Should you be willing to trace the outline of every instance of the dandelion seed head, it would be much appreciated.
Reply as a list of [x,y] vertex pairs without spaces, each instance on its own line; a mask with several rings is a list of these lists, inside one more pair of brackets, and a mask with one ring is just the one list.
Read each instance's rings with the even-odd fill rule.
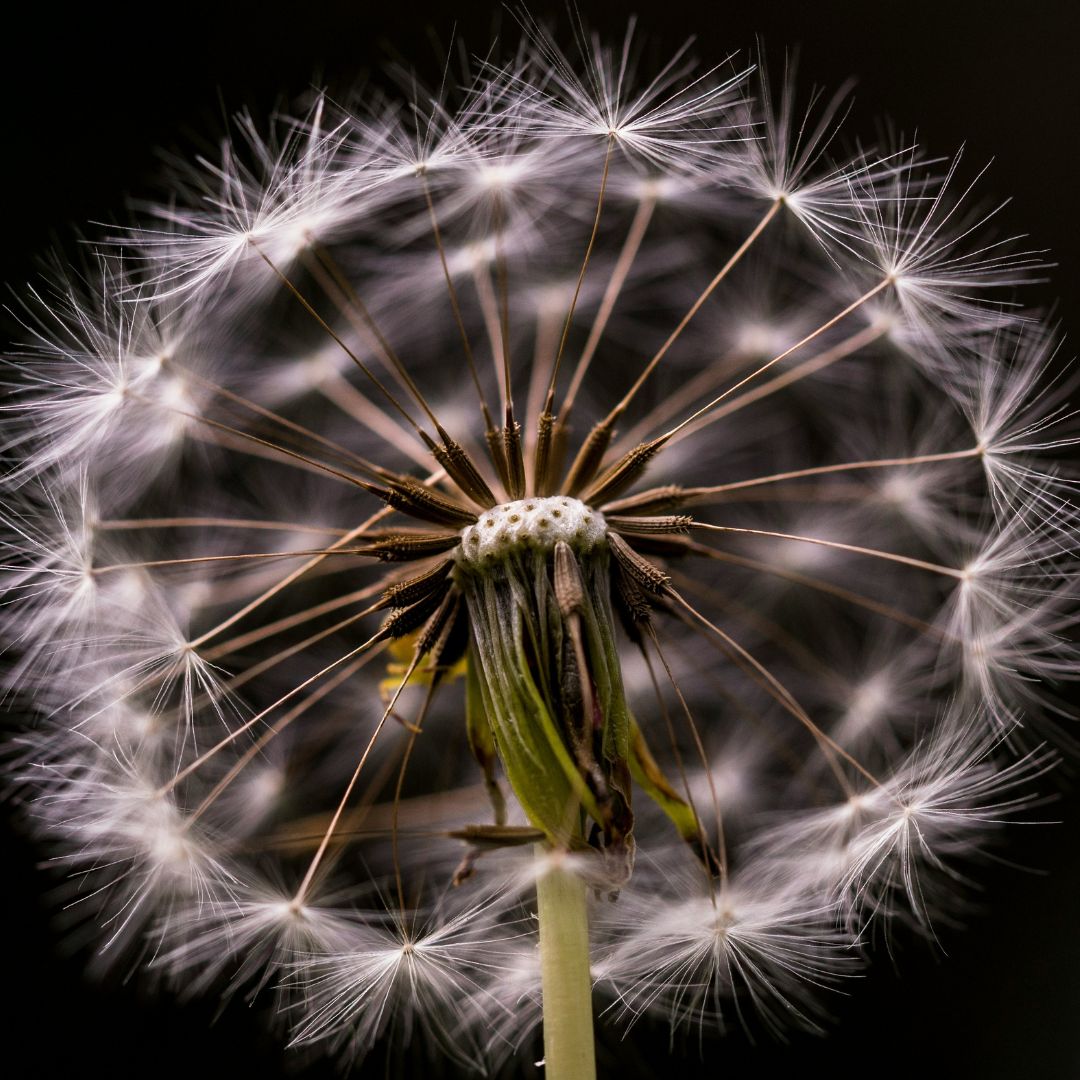
[[[943,934],[1002,823],[1029,812],[1061,740],[1062,687],[1076,677],[1077,473],[1065,459],[1078,437],[1066,359],[1026,289],[1044,260],[974,203],[992,176],[900,141],[848,150],[847,93],[799,95],[793,70],[771,79],[756,56],[695,61],[688,46],[650,69],[634,35],[604,43],[578,27],[568,47],[523,14],[523,42],[512,55],[451,66],[435,89],[399,72],[402,87],[336,101],[319,92],[266,123],[241,112],[215,152],[170,158],[168,195],[104,239],[87,267],[52,271],[16,311],[24,342],[5,356],[0,578],[5,693],[31,720],[11,744],[8,783],[100,960],[188,995],[266,1000],[288,1043],[353,1064],[384,1041],[479,1074],[537,1058],[554,949],[576,940],[578,1011],[625,1031],[647,1015],[694,1030],[822,1028],[828,1000],[892,933]],[[581,935],[544,933],[548,899],[563,890]]]

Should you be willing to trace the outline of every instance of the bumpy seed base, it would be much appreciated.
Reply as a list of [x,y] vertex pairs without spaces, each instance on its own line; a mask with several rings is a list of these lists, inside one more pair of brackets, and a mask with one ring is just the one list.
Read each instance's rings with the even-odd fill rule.
[[561,540],[566,542],[577,552],[589,551],[602,542],[608,530],[602,514],[576,499],[564,496],[518,500],[497,506],[483,513],[477,523],[464,529],[457,558],[465,564],[477,566],[505,557],[514,551],[523,549],[549,551]]

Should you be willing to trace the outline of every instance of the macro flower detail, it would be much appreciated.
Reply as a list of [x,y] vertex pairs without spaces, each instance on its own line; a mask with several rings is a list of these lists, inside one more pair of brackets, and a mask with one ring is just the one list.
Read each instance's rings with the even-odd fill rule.
[[262,1007],[290,1045],[358,1060],[381,1043],[481,1074],[543,1057],[553,1080],[594,1076],[593,1024],[630,1028],[649,1015],[681,1028],[827,1026],[829,993],[848,991],[887,922],[928,934],[961,904],[971,861],[997,827],[1029,806],[1052,764],[1064,681],[1075,677],[1076,477],[1061,458],[1078,437],[1054,333],[1017,298],[1042,261],[976,211],[963,165],[902,144],[844,154],[840,96],[801,107],[791,81],[776,90],[755,61],[698,69],[683,51],[656,72],[635,73],[631,46],[583,45],[577,61],[526,18],[525,40],[503,67],[490,57],[448,89],[334,101],[321,94],[267,126],[243,113],[217,157],[174,166],[167,196],[97,242],[90,266],[54,272],[17,310],[25,342],[5,359],[3,627],[8,695],[29,720],[8,744],[7,786],[69,891],[67,912],[96,943],[93,960],[188,994],[242,997]]

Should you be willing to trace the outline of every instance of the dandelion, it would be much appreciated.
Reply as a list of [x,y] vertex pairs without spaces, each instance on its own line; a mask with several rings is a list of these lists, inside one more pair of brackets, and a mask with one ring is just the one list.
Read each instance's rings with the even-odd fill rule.
[[9,745],[8,784],[97,941],[96,958],[188,994],[270,1000],[285,1042],[355,1061],[387,1041],[479,1074],[528,1059],[540,1028],[546,1073],[556,1080],[594,1076],[593,1024],[630,1027],[651,1014],[678,1028],[825,1026],[829,1006],[897,921],[931,936],[962,900],[971,860],[1003,822],[1025,811],[1049,767],[1062,683],[1075,675],[1076,479],[1059,459],[1078,436],[1056,334],[1023,305],[1023,287],[1042,261],[975,211],[967,164],[900,144],[844,154],[844,94],[800,103],[792,76],[772,85],[754,57],[697,67],[685,49],[653,73],[637,69],[633,30],[617,45],[581,38],[578,58],[526,19],[524,42],[504,64],[492,56],[441,89],[335,104],[325,97],[268,126],[243,113],[217,158],[176,163],[172,198],[97,245],[94,269],[58,271],[17,308],[25,343],[6,358],[2,612],[8,694],[33,719]]

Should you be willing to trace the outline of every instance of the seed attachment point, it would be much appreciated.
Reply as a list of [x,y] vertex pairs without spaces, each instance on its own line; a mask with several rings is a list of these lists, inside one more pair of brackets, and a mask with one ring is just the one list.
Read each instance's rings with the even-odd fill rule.
[[461,544],[456,553],[457,560],[465,565],[482,566],[521,550],[551,552],[560,543],[565,543],[576,553],[586,553],[603,543],[607,535],[607,526],[603,515],[579,500],[566,496],[551,496],[512,501],[492,508],[482,513],[478,521],[461,531]]

